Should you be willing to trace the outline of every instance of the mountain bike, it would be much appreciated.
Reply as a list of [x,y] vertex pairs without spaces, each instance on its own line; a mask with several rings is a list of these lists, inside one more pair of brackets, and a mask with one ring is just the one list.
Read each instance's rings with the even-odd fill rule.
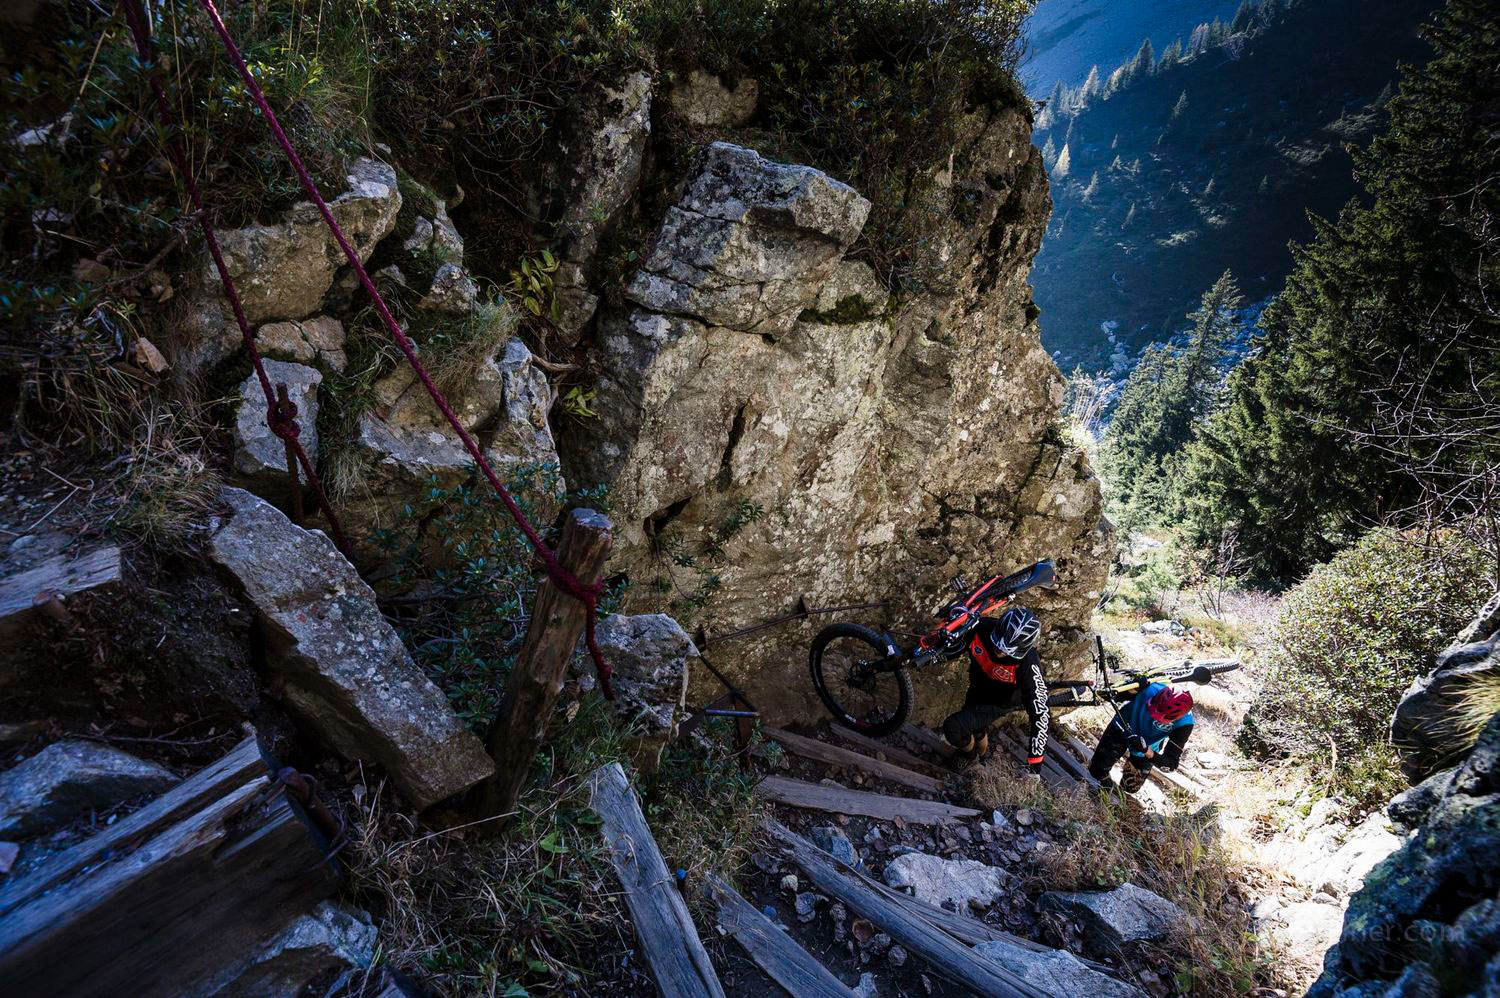
[[965,655],[970,637],[982,618],[1010,602],[1017,594],[1032,587],[1051,584],[1057,575],[1051,561],[1041,561],[1005,577],[994,575],[972,590],[961,576],[950,581],[950,587],[959,594],[936,613],[944,623],[919,638],[915,645],[905,648],[890,634],[849,622],[834,623],[816,634],[810,649],[810,673],[816,691],[837,722],[868,736],[879,737],[896,732],[909,717],[914,696],[910,672]]
[[[1175,685],[1190,682],[1200,685],[1209,685],[1215,676],[1240,668],[1240,663],[1234,662],[1211,666],[1202,665],[1192,666],[1187,665],[1175,670],[1166,669],[1125,671],[1123,680],[1111,683],[1109,663],[1115,658],[1106,654],[1102,637],[1096,635],[1096,666],[1100,676],[1099,681],[1087,680],[1068,680],[1047,682],[1047,688],[1059,691],[1049,696],[1049,706],[1070,707],[1090,706],[1105,703],[1115,708],[1134,697],[1140,690],[1153,683]],[[1116,660],[1115,668],[1117,673],[1121,671]]]

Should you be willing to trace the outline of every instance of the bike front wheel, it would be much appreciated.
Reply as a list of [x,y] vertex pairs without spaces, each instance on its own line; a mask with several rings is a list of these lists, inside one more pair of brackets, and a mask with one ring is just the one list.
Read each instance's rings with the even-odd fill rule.
[[909,716],[913,699],[911,679],[904,668],[877,664],[889,659],[891,652],[885,638],[877,632],[856,624],[838,623],[825,628],[813,640],[810,655],[811,678],[820,698],[837,722],[872,737],[887,736],[899,729]]

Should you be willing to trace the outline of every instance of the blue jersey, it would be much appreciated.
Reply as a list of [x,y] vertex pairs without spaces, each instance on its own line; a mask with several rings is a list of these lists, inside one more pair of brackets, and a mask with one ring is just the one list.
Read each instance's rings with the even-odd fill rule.
[[[1160,724],[1152,718],[1148,708],[1149,702],[1156,694],[1168,688],[1164,683],[1152,683],[1122,708],[1118,716],[1112,723],[1116,728],[1120,727],[1122,719],[1125,723],[1127,737],[1140,737],[1146,742],[1149,749],[1157,754],[1161,753],[1169,737],[1174,730],[1192,726],[1195,720],[1191,711],[1175,721],[1167,724]],[[1140,757],[1144,754],[1132,749],[1130,755]]]

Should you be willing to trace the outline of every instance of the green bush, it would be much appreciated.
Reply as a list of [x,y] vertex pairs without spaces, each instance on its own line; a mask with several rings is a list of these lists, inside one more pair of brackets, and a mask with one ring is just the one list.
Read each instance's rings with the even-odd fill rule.
[[1484,551],[1455,531],[1436,536],[1399,533],[1383,529],[1368,533],[1357,543],[1317,569],[1286,595],[1275,631],[1264,688],[1246,720],[1241,735],[1242,746],[1263,756],[1330,754],[1332,748],[1342,760],[1361,760],[1367,770],[1369,749],[1387,744],[1390,717],[1410,682],[1431,667],[1432,658],[1477,611],[1491,590]]

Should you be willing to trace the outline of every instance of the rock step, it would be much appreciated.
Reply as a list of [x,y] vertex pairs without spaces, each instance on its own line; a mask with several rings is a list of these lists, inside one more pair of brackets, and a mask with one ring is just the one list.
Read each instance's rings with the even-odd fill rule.
[[835,745],[773,727],[767,727],[762,730],[766,736],[780,743],[788,750],[804,758],[837,766],[853,767],[888,781],[931,794],[940,794],[944,785],[938,779]]
[[755,789],[756,795],[767,800],[803,809],[824,811],[835,814],[858,815],[884,820],[900,819],[913,823],[935,825],[959,819],[981,816],[981,811],[940,802],[890,796],[869,792],[852,790],[829,782],[815,784],[787,777],[771,776],[762,780]]
[[787,933],[751,905],[723,880],[711,874],[708,878],[708,892],[717,905],[717,925],[721,932],[733,937],[761,969],[794,998],[852,998],[854,993],[834,976]]
[[764,827],[821,892],[840,899],[851,911],[875,924],[891,938],[931,965],[934,971],[980,994],[1002,998],[1044,998],[1050,993],[1028,983],[1023,977],[986,958],[890,896],[889,892],[875,889],[872,882],[854,875],[834,858],[778,822],[769,820]]

